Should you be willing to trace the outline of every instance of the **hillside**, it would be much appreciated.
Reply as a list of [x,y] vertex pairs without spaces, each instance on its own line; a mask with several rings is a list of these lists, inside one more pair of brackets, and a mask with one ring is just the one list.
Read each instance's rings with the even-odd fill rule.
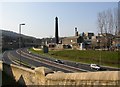
[[[4,30],[0,30],[1,39],[2,45],[1,43],[2,47],[2,51],[8,50],[15,49],[19,48],[19,35],[20,37],[19,33],[18,33],[11,31]],[[39,39],[34,37],[28,36],[21,34],[21,47],[26,47],[37,46],[41,44],[41,39]]]

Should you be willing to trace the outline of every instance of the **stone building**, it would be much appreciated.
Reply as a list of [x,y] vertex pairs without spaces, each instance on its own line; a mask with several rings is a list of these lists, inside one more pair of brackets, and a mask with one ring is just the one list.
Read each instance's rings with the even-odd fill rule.
[[112,34],[106,33],[102,33],[104,34],[98,34],[98,36],[92,36],[92,41],[91,39],[92,43],[92,47],[94,48],[98,48],[105,49],[107,48],[108,49],[112,46],[112,42],[114,37]]
[[118,36],[115,36],[112,42],[113,46],[113,47],[117,47],[120,48],[120,35],[116,35]]
[[92,36],[94,36],[94,33],[89,32],[85,32],[87,33],[84,33],[84,38],[87,39],[92,39]]
[[69,37],[66,37],[62,39],[62,44],[65,45],[70,45],[74,48],[75,48],[79,47],[80,43],[84,42],[83,41],[83,37],[81,36],[73,36]]

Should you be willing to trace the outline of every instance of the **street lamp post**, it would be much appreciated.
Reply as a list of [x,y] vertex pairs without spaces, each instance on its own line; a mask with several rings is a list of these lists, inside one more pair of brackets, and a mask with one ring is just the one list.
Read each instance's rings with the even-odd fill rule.
[[23,23],[21,24],[19,24],[19,43],[20,55],[20,67],[21,65],[21,26],[26,24]]
[[99,64],[100,66],[101,64],[101,50],[102,52],[101,47],[101,38],[99,33],[98,36],[98,41],[97,41],[99,44],[98,43],[99,47],[100,51],[99,49],[100,53]]
[[115,40],[115,50],[118,51],[119,50],[118,43],[118,32],[117,27],[116,25],[116,28],[115,37],[116,35]]

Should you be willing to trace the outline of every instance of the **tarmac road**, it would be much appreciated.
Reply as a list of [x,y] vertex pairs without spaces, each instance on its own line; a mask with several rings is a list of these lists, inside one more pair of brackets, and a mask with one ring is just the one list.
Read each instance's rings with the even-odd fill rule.
[[[5,62],[9,64],[15,64],[21,66],[32,68],[39,67],[43,66],[51,69],[54,71],[61,71],[66,73],[67,72],[71,73],[72,72],[91,72],[96,71],[98,70],[91,69],[89,64],[78,63],[64,60],[60,60],[64,62],[63,64],[55,62],[56,59],[55,58],[51,58],[43,56],[37,54],[29,53],[30,52],[26,49],[28,48],[22,48],[20,49],[10,51],[6,51],[3,55],[3,62]],[[120,69],[113,68],[109,67],[103,67],[102,65],[102,70],[100,71],[107,71],[105,70],[112,71],[120,70]]]

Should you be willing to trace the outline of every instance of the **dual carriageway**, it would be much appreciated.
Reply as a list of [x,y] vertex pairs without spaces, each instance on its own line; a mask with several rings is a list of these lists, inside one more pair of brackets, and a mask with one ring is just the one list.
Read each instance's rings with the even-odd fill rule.
[[[43,66],[48,68],[56,72],[57,71],[61,71],[66,73],[81,72],[94,72],[97,70],[91,69],[89,64],[78,63],[65,60],[61,60],[63,61],[63,63],[55,62],[56,59],[55,58],[45,57],[46,56],[36,54],[29,52],[27,48],[20,48],[22,49],[13,50],[4,52],[3,57],[3,62],[7,63],[8,64],[14,64],[20,66],[28,67],[32,69],[36,68],[37,67],[41,67]],[[107,67],[102,66],[102,71],[114,71],[118,70],[116,71],[120,70],[120,69],[115,68]]]

